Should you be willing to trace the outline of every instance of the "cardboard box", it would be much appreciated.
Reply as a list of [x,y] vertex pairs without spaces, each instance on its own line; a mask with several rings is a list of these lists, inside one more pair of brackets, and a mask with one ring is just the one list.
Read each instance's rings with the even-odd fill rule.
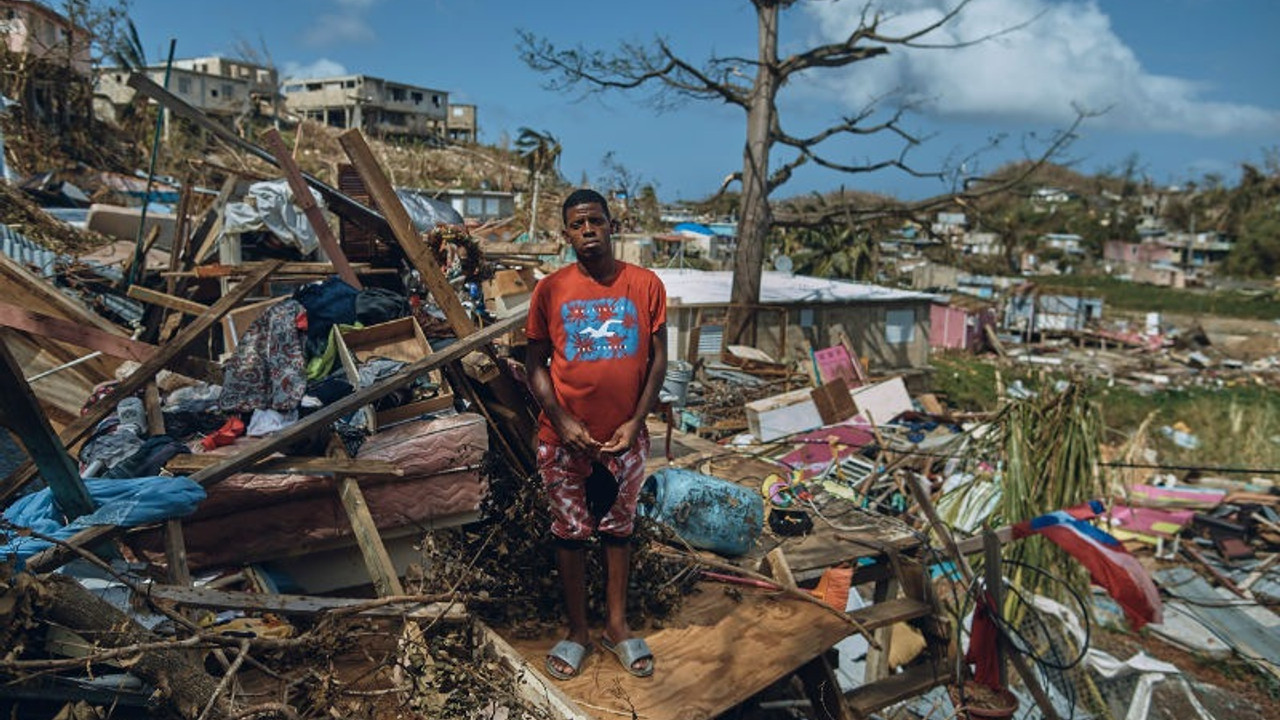
[[902,377],[896,376],[883,381],[851,390],[853,401],[859,413],[873,425],[881,425],[891,422],[900,414],[914,409],[909,392]]
[[530,299],[533,287],[536,281],[531,270],[526,267],[519,270],[505,269],[497,271],[493,279],[486,281],[483,285],[486,307],[491,314],[500,319],[512,314],[513,309],[522,305]]
[[[355,386],[358,382],[358,366],[372,358],[379,357],[411,363],[430,355],[433,351],[414,317],[405,317],[363,328],[349,329],[339,333],[340,342],[337,347],[338,355],[349,380]],[[366,406],[366,425],[370,431],[376,432],[378,428],[427,413],[440,411],[453,406],[453,395],[439,370],[427,374],[427,379],[440,387],[436,396],[411,402],[397,407],[375,412],[371,406]]]

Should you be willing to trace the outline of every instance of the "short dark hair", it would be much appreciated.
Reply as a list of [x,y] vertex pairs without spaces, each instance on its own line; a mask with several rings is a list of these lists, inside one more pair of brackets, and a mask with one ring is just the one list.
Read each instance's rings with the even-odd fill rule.
[[598,192],[589,188],[580,188],[572,192],[564,201],[562,205],[562,221],[567,221],[568,211],[573,207],[585,204],[598,204],[602,209],[606,217],[611,220],[611,213],[606,199]]

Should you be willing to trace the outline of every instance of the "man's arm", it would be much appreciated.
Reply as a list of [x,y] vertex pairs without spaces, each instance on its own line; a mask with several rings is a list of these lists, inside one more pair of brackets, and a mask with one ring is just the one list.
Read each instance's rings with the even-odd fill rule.
[[662,324],[651,337],[650,361],[644,386],[632,416],[618,428],[610,439],[600,450],[606,452],[621,452],[631,448],[644,423],[646,417],[656,404],[667,371],[667,338],[666,325]]
[[558,403],[548,365],[552,350],[551,342],[547,339],[529,339],[526,349],[526,368],[531,392],[552,424],[563,445],[577,451],[592,453],[600,450],[601,444],[593,438],[583,422],[569,413]]

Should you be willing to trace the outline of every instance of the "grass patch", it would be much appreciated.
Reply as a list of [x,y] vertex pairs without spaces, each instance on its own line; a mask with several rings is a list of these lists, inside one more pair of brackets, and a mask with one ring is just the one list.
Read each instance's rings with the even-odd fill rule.
[[[1222,467],[1257,469],[1280,469],[1280,391],[1248,378],[1218,386],[1163,390],[1153,393],[1141,393],[1131,387],[1094,382],[1087,383],[1088,398],[1099,405],[1105,430],[1104,442],[1119,446],[1129,439],[1147,417],[1151,417],[1146,445],[1157,451],[1157,462],[1165,465]],[[934,390],[956,410],[978,412],[994,410],[998,405],[996,376],[998,371],[1005,386],[1020,378],[1026,388],[1039,392],[1065,376],[1042,368],[998,367],[994,361],[961,354],[937,353],[932,357]],[[1199,441],[1198,449],[1181,448],[1161,432],[1161,428],[1182,422]],[[1244,481],[1248,475],[1231,474]]]
[[1213,315],[1249,319],[1274,320],[1280,318],[1280,304],[1272,293],[1252,295],[1230,291],[1215,291],[1195,289],[1174,289],[1140,284],[1103,276],[1065,275],[1035,279],[1037,286],[1046,290],[1086,294],[1101,297],[1108,308],[1139,312],[1155,311],[1196,316]]

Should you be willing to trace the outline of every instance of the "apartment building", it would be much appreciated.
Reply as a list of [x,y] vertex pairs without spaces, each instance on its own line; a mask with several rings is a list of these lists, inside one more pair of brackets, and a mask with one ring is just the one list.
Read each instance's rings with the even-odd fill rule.
[[295,114],[338,128],[360,128],[365,134],[442,140],[447,137],[448,117],[448,92],[358,74],[303,80],[287,80],[282,88],[288,109]]

